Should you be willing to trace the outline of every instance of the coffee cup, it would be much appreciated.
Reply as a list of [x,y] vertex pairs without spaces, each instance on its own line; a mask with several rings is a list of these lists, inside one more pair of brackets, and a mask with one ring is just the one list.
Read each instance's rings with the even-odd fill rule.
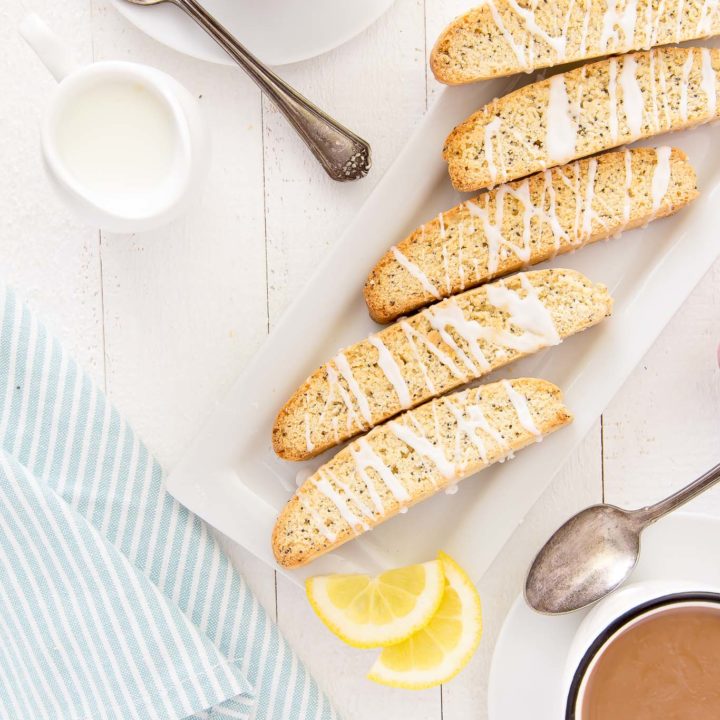
[[41,130],[41,147],[45,167],[53,185],[63,200],[85,221],[108,231],[132,233],[153,229],[174,220],[199,198],[208,171],[209,143],[207,128],[195,98],[174,78],[151,66],[121,61],[104,61],[82,66],[77,65],[67,47],[36,15],[30,15],[21,23],[20,32],[57,81]]
[[[672,680],[674,659],[667,654],[682,646],[691,649],[687,654],[691,661],[694,630],[683,631],[684,626],[678,619],[696,620],[705,614],[720,636],[720,588],[695,582],[677,581],[650,581],[631,584],[607,597],[593,608],[580,625],[571,644],[564,676],[566,703],[565,720],[585,720],[599,716],[597,707],[622,706],[622,687],[628,688],[633,703],[637,700],[658,717],[662,711],[653,707],[654,702],[661,702],[652,692],[653,684],[668,692],[669,686],[668,675]],[[643,698],[643,682],[633,683],[631,673],[635,673],[647,683],[648,697]],[[681,642],[672,643],[667,633],[667,627],[681,634]],[[671,699],[665,698],[662,702],[688,702],[682,698],[681,691]],[[640,652],[630,644],[633,636],[642,647]],[[622,682],[604,680],[604,676],[622,678]],[[651,651],[654,641],[658,650],[654,655]],[[663,649],[666,638],[670,644],[670,649]],[[613,695],[608,698],[599,697],[604,692]],[[690,628],[703,627],[695,622]],[[708,635],[700,642],[711,641]],[[622,667],[627,658],[629,667]],[[664,630],[658,621],[666,623]],[[617,719],[617,711],[610,712]]]

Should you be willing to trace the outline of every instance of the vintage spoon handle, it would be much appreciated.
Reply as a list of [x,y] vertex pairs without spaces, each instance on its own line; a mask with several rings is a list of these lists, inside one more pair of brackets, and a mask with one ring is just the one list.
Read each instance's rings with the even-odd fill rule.
[[302,138],[331,178],[340,181],[354,180],[365,176],[370,169],[370,147],[366,142],[328,116],[282,80],[256,58],[226,29],[195,0],[170,0],[180,7],[208,33],[250,76],[271,99]]
[[720,480],[720,463],[691,483],[658,503],[637,510],[632,513],[637,522],[644,526],[652,523],[689,501],[716,483]]

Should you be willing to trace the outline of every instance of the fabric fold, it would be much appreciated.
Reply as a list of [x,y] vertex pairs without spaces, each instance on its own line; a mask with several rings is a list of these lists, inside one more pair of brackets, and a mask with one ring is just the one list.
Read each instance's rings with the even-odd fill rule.
[[221,655],[237,667],[251,689],[197,716],[204,718],[227,717],[236,719],[331,720],[337,717],[330,704],[203,523],[164,491],[161,467],[97,387],[13,292],[0,287],[0,448],[31,477],[41,483],[119,553],[199,630]]
[[7,662],[0,663],[1,688],[14,710],[13,717],[103,718],[182,718],[244,693],[250,698],[252,688],[240,670],[240,662],[227,660],[152,584],[72,508],[4,452],[0,454],[0,622]]

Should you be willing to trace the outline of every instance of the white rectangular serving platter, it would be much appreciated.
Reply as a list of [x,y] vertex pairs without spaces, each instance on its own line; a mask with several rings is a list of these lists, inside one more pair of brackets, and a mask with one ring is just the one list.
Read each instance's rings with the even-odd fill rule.
[[[512,460],[464,480],[457,495],[440,494],[302,569],[285,573],[298,583],[310,574],[357,570],[370,571],[429,559],[440,549],[452,553],[477,582],[546,487],[720,251],[717,226],[720,221],[720,153],[714,147],[720,136],[719,127],[708,126],[663,137],[645,144],[671,144],[685,150],[697,171],[701,196],[691,206],[672,217],[539,266],[571,267],[608,286],[615,300],[613,317],[599,326],[487,377],[539,376],[559,384],[576,419],[572,425],[520,453]],[[440,150],[451,128],[491,99],[512,89],[519,81],[506,79],[444,90],[398,158],[247,368],[219,405],[167,480],[168,491],[188,508],[272,566],[271,534],[276,515],[294,491],[297,472],[316,468],[330,453],[303,464],[280,461],[271,449],[271,430],[276,412],[305,378],[336,351],[378,329],[368,316],[361,292],[368,271],[390,246],[427,219],[459,202],[464,197],[452,190]]]

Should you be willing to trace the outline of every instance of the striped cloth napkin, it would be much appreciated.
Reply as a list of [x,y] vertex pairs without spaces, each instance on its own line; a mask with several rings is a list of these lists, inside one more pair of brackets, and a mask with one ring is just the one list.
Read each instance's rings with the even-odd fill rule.
[[13,719],[127,718],[158,719],[200,718],[333,720],[337,715],[200,519],[175,502],[162,488],[162,470],[110,403],[13,292],[0,288],[0,717]]

